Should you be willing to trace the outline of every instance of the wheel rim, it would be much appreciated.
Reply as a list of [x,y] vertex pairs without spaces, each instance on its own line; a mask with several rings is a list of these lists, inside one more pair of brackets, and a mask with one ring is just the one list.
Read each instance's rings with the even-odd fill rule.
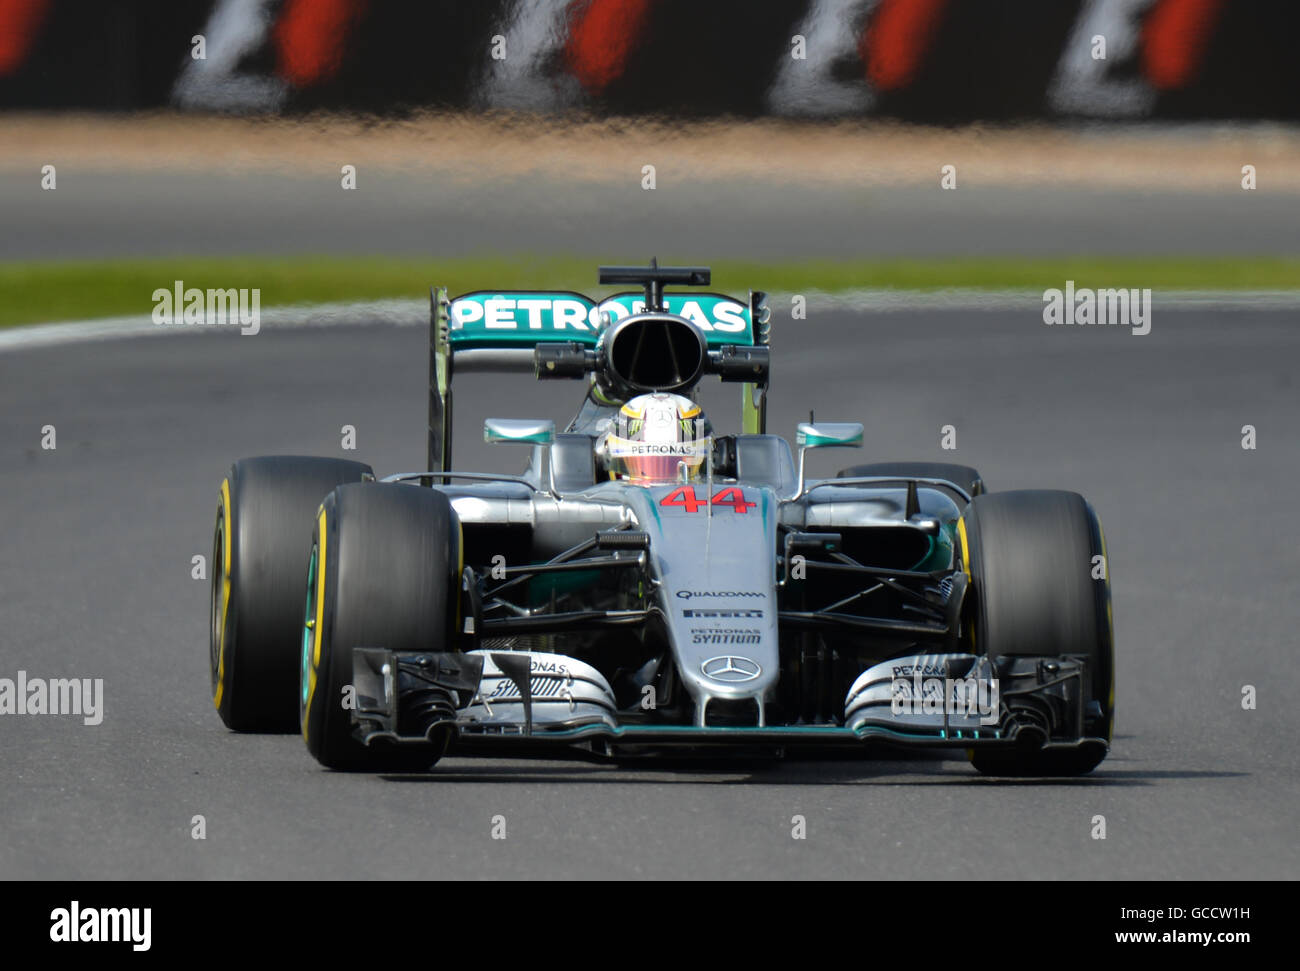
[[313,544],[309,561],[302,633],[300,680],[300,721],[304,721],[306,717],[313,650],[317,633],[314,628],[314,620],[316,612],[316,583],[319,555],[319,547]]
[[214,534],[212,556],[209,566],[211,572],[210,595],[210,669],[213,692],[218,688],[222,631],[226,606],[223,598],[224,582],[224,509],[219,506]]

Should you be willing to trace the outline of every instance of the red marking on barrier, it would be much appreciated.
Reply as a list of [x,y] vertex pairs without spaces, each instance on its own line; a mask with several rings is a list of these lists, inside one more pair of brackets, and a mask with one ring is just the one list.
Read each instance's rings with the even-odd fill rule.
[[892,91],[910,85],[929,50],[948,0],[883,0],[859,39],[858,52],[865,67],[867,79],[878,91]]
[[337,73],[344,55],[348,34],[364,14],[367,0],[287,0],[274,31],[274,42],[277,55],[277,69],[280,76],[296,87],[304,88],[327,80]]
[[626,68],[628,57],[638,41],[648,18],[654,0],[571,0],[568,10],[569,37],[565,49],[565,59],[571,73],[589,93],[598,94],[621,76]]
[[1159,0],[1142,25],[1142,63],[1144,74],[1158,90],[1172,90],[1184,87],[1192,80],[1202,64],[1209,40],[1222,5],[1222,0]]
[[48,0],[0,0],[0,76],[11,74],[20,68],[29,53],[49,6]]

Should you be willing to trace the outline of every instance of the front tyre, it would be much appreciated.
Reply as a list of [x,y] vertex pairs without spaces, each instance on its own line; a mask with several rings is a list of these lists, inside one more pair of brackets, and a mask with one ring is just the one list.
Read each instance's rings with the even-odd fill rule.
[[383,648],[394,652],[447,651],[459,625],[460,525],[448,498],[441,491],[412,485],[372,483],[342,486],[327,497],[318,514],[308,570],[310,582],[302,625],[300,679],[300,725],[309,751],[321,764],[331,769],[370,771],[419,771],[435,763],[445,751],[450,733],[443,732],[428,746],[368,749],[352,736],[351,712],[343,703],[352,680],[352,650],[357,647]]
[[[1113,729],[1114,691],[1114,652],[1108,567],[1100,523],[1092,507],[1078,493],[1029,489],[975,496],[958,523],[963,562],[970,578],[968,633],[976,653],[984,653],[996,665],[999,658],[1071,656],[1085,660],[1087,675],[1083,699],[1085,737],[1110,741]],[[1002,775],[1077,775],[1089,772],[1104,759],[1107,747],[1099,742],[1076,750],[1033,749],[1028,751],[972,748],[971,761],[982,773]]]
[[251,732],[292,732],[296,729],[299,640],[307,556],[315,514],[323,498],[340,484],[360,482],[374,475],[370,466],[354,461],[317,457],[269,456],[237,460],[220,487],[212,547],[210,613],[210,671],[214,705],[229,729]]

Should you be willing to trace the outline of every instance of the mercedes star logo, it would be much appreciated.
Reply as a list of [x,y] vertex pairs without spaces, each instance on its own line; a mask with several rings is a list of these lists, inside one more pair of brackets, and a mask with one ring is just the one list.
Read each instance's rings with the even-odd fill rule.
[[755,680],[760,676],[762,668],[750,658],[730,655],[722,655],[705,660],[701,665],[702,673],[710,679],[725,683],[740,683]]

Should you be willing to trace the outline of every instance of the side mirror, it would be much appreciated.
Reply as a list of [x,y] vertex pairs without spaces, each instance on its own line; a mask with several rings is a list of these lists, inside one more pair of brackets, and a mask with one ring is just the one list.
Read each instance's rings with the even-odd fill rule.
[[863,423],[853,422],[835,422],[833,423],[800,423],[797,428],[796,445],[802,449],[828,447],[859,447],[863,444],[864,428]]
[[798,500],[805,492],[805,453],[810,449],[829,447],[862,447],[864,435],[864,427],[862,423],[854,422],[826,422],[824,423],[800,423],[797,427],[796,444],[799,449],[798,479],[796,492],[789,501]]
[[553,420],[529,419],[487,419],[484,423],[484,441],[490,443],[510,443],[543,446],[551,445],[555,438],[555,424]]

